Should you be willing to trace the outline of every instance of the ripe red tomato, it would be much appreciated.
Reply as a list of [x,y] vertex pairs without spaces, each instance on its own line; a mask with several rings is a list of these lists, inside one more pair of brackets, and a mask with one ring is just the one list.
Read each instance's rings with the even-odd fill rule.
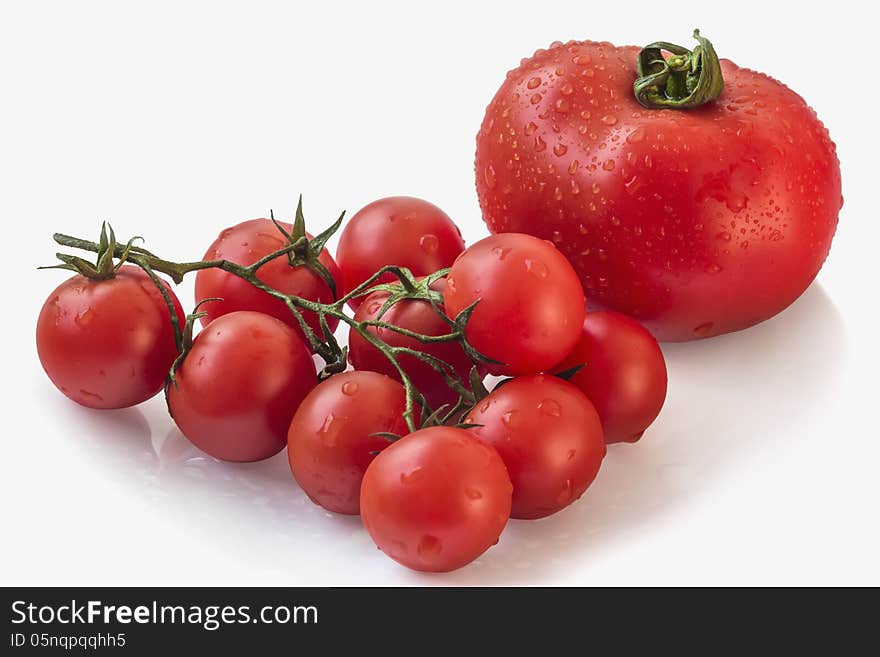
[[[178,353],[167,304],[153,281],[138,266],[124,265],[108,280],[91,280],[79,274],[64,282],[50,294],[39,315],[36,332],[38,354],[44,370],[57,388],[70,399],[86,407],[102,409],[130,407],[149,399],[162,389],[171,366]],[[179,302],[169,286],[163,283],[172,301],[181,327],[186,319]]]
[[[425,335],[442,335],[450,333],[453,329],[436,312],[430,302],[417,299],[404,299],[394,304],[381,318],[384,322]],[[371,332],[390,346],[405,347],[437,357],[453,367],[466,385],[473,363],[457,341],[427,344],[388,329],[378,328],[368,328]],[[399,361],[416,387],[425,397],[430,407],[436,409],[445,404],[454,404],[459,397],[435,369],[417,358],[404,354],[399,357]],[[383,373],[399,381],[399,372],[382,353],[370,344],[355,329],[349,329],[349,360],[356,369]],[[383,304],[390,296],[388,292],[379,291],[368,296],[356,311],[355,319],[359,321],[375,320]],[[446,286],[441,278],[434,286],[440,290]]]
[[463,566],[477,558],[497,541],[509,517],[512,486],[503,462],[495,450],[483,444],[467,431],[450,427],[432,427],[407,435],[381,452],[366,470],[361,489],[361,513],[364,524],[377,546],[391,558],[412,569],[433,572],[446,572]]
[[587,312],[581,337],[571,354],[556,368],[559,372],[578,365],[585,364],[569,381],[581,389],[593,403],[602,422],[606,443],[623,442],[636,442],[658,415],[664,403],[667,389],[667,372],[663,354],[655,338],[635,320],[619,313],[608,311]]
[[[205,327],[216,318],[234,311],[247,310],[264,313],[277,318],[291,326],[304,338],[299,324],[284,302],[258,289],[243,279],[217,268],[200,270],[196,276],[195,289],[196,302],[214,297],[223,300],[204,303],[199,309],[207,314],[201,320]],[[205,260],[224,259],[246,266],[288,245],[289,241],[269,219],[262,218],[242,222],[224,230],[203,255]],[[333,292],[321,276],[307,266],[291,266],[286,254],[270,261],[258,269],[257,275],[264,283],[281,292],[324,303],[333,303]],[[318,259],[337,283],[341,277],[337,265],[327,250],[323,249]],[[317,315],[309,311],[302,311],[304,319],[319,337],[323,335]],[[332,330],[336,328],[338,320],[328,316],[328,324]],[[290,224],[278,222],[289,233],[292,228]]]
[[448,275],[444,295],[445,309],[452,318],[475,301],[480,300],[467,325],[466,334],[469,342],[482,354],[506,365],[488,367],[495,374],[529,374],[548,370],[562,360],[577,342],[585,313],[585,299],[578,277],[563,255],[547,241],[523,234],[507,233],[490,236],[469,247],[454,263]]
[[404,435],[409,431],[404,418],[406,395],[401,384],[382,374],[366,371],[354,371],[338,374],[324,381],[311,391],[299,407],[291,423],[288,434],[288,456],[293,476],[313,502],[331,511],[346,514],[358,514],[361,482],[365,471],[377,453],[391,444],[386,437],[374,435],[380,432]]
[[541,518],[559,511],[580,497],[594,480],[606,452],[600,420],[592,404],[577,387],[553,375],[534,375],[510,380],[489,394],[469,415],[465,422],[482,425],[470,429],[482,442],[495,448],[505,463],[513,485],[513,496],[511,517],[525,519]]
[[[336,257],[342,272],[343,287],[346,293],[367,279],[383,266],[396,265],[410,269],[415,276],[426,276],[449,266],[465,247],[459,229],[441,209],[426,201],[411,197],[400,196],[385,198],[372,202],[353,215],[341,233]],[[378,282],[392,282],[396,279],[389,273]],[[360,304],[361,298],[351,300],[350,304],[355,310]]]
[[298,406],[316,383],[316,369],[306,344],[288,325],[269,315],[250,311],[237,311],[219,317],[197,335],[191,349],[176,370],[176,383],[169,383],[166,388],[169,411],[183,434],[199,448],[218,459],[240,462],[256,461],[272,456],[285,446],[289,425]]
[[638,48],[575,40],[538,51],[509,74],[487,109],[477,140],[476,163],[478,194],[485,221],[492,232],[524,232],[553,240],[575,266],[591,301],[638,318],[661,340],[683,341],[738,330],[767,319],[793,302],[814,279],[829,251],[842,201],[839,163],[827,130],[800,96],[772,78],[721,60],[725,88],[718,100],[691,110],[645,109],[633,96]]

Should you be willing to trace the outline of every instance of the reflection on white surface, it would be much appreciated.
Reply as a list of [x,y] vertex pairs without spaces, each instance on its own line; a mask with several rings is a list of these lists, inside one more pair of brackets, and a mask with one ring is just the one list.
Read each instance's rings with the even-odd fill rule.
[[173,425],[158,402],[147,406],[149,419],[138,409],[102,413],[74,410],[79,433],[89,437],[80,446],[116,483],[132,487],[129,492],[185,526],[185,533],[219,556],[252,564],[255,582],[286,584],[347,582],[339,567],[358,583],[526,584],[541,581],[589,560],[597,550],[607,549],[694,499],[719,481],[738,476],[738,470],[758,444],[794,439],[787,422],[809,425],[811,416],[823,413],[823,396],[845,361],[843,325],[832,302],[819,286],[813,286],[797,303],[774,320],[742,332],[696,343],[663,345],[669,368],[669,399],[660,417],[637,445],[612,445],[596,481],[579,502],[561,513],[540,521],[511,521],[499,544],[470,566],[447,576],[410,574],[378,553],[357,518],[334,515],[312,504],[291,478],[285,451],[261,463],[233,464],[216,461],[190,444]]

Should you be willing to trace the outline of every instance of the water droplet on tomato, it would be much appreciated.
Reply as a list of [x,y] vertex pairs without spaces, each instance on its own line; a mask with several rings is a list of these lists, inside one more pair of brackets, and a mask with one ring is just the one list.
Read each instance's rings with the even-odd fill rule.
[[533,94],[530,99],[530,103],[534,105],[535,105],[541,102],[542,96],[541,94]]
[[564,484],[563,487],[556,500],[558,504],[563,505],[570,503],[573,497],[573,487],[571,479],[567,479]]
[[513,429],[517,427],[520,423],[521,419],[519,411],[514,410],[505,412],[502,416],[502,420],[503,424],[509,428]]
[[721,240],[724,241],[730,241],[731,239],[731,234],[727,231],[722,231],[722,232],[717,233],[716,238]]
[[480,500],[483,496],[479,490],[469,487],[465,489],[465,494],[469,499],[474,500]]
[[524,263],[526,270],[540,278],[546,278],[548,274],[548,268],[543,262],[525,258]]
[[540,152],[546,149],[547,143],[540,137],[535,138],[535,145],[534,147],[535,151]]
[[328,447],[333,447],[336,442],[336,433],[333,429],[335,418],[332,413],[326,416],[319,430],[319,434],[321,434],[321,441]]
[[535,89],[540,86],[542,81],[540,77],[533,77],[528,80],[527,84],[527,88],[531,90]]
[[560,94],[567,96],[571,95],[573,92],[573,86],[569,83],[565,83],[560,90]]
[[568,100],[564,98],[558,98],[555,103],[555,109],[560,113],[566,113],[570,110],[570,105]]
[[401,473],[400,478],[401,484],[408,485],[415,483],[423,474],[423,468],[420,466],[418,466],[406,473]]
[[434,234],[425,234],[419,239],[419,244],[423,252],[427,254],[433,254],[439,249],[439,240]]
[[693,329],[693,334],[697,337],[703,338],[711,335],[714,327],[714,322],[707,322],[702,324],[701,324]]
[[614,169],[616,165],[615,166],[615,161],[612,159],[608,159],[603,163],[602,168],[607,171],[610,171]]
[[503,247],[497,246],[492,248],[491,252],[500,260],[504,260],[507,255],[509,254],[512,249],[509,247]]
[[629,134],[626,138],[626,142],[632,144],[638,143],[644,140],[646,135],[646,131],[643,126],[639,126]]
[[345,395],[350,396],[354,396],[358,392],[359,386],[358,382],[352,381],[348,381],[343,384],[341,391]]
[[494,189],[496,185],[496,173],[494,167],[490,164],[485,167],[484,172],[484,177],[486,184],[489,189]]
[[561,406],[555,399],[544,399],[539,403],[538,408],[542,414],[553,417],[561,417]]
[[711,264],[706,265],[704,269],[705,272],[711,274],[715,274],[719,273],[722,269],[719,265],[714,263],[709,263]]
[[442,541],[436,536],[425,534],[420,539],[417,549],[419,556],[424,557],[432,557],[438,555],[442,550]]
[[553,151],[554,154],[559,157],[564,156],[568,149],[564,144],[559,143],[554,146]]
[[74,321],[78,326],[83,327],[88,326],[94,318],[95,314],[91,307],[86,309],[76,314]]
[[530,121],[524,128],[524,132],[526,136],[530,136],[537,130],[537,126],[534,122]]
[[618,121],[616,117],[612,115],[605,115],[600,119],[602,123],[606,125],[611,126],[615,125]]

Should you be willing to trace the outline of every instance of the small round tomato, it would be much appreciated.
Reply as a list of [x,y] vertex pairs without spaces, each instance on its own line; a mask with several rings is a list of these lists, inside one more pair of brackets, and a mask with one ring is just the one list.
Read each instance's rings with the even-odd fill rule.
[[466,335],[470,343],[484,355],[505,364],[489,366],[492,373],[518,375],[546,371],[562,360],[573,348],[579,336],[585,313],[585,298],[578,277],[565,257],[549,242],[525,234],[505,233],[487,237],[468,248],[454,263],[449,273],[444,294],[445,309],[453,318],[472,303],[480,300],[467,325]]
[[510,515],[511,483],[503,462],[495,450],[483,444],[466,430],[450,427],[433,427],[414,432],[394,443],[378,455],[366,471],[361,488],[361,514],[365,527],[378,547],[393,559],[412,569],[433,572],[446,572],[463,566],[477,558],[497,541]]
[[237,311],[219,317],[201,331],[175,373],[175,381],[168,384],[166,390],[169,411],[183,434],[200,449],[217,458],[228,461],[245,462],[268,458],[283,449],[291,420],[298,406],[316,383],[316,369],[309,350],[302,339],[286,324],[271,316],[251,311]]
[[[55,386],[70,399],[86,407],[104,409],[129,407],[149,399],[162,389],[170,368],[178,353],[168,306],[156,285],[139,267],[124,264],[111,279],[95,280],[79,275],[70,278],[52,292],[41,309],[36,330],[37,349],[42,366]],[[163,281],[163,286],[171,299],[181,327],[184,323],[184,313],[173,291]]]
[[[284,302],[255,287],[245,280],[218,268],[199,270],[195,284],[195,298],[197,303],[205,299],[217,298],[222,300],[204,303],[199,309],[207,314],[201,320],[205,327],[216,318],[234,311],[245,310],[260,312],[273,316],[291,326],[302,336],[302,331],[297,320]],[[245,266],[250,265],[264,257],[287,246],[290,240],[269,219],[262,218],[242,222],[224,230],[208,249],[203,260],[224,259]],[[315,270],[303,265],[291,266],[287,254],[271,260],[259,268],[257,275],[260,280],[280,292],[323,303],[333,303],[335,296],[327,283]],[[323,249],[317,259],[337,283],[340,279],[339,269],[327,250]],[[307,311],[301,311],[306,322],[319,337],[323,335],[317,314]],[[339,322],[336,318],[327,317],[328,324],[333,331]],[[290,234],[291,224],[278,222]]]
[[470,430],[484,443],[496,449],[507,467],[513,486],[513,496],[511,517],[525,519],[541,518],[557,512],[579,498],[594,480],[606,452],[600,420],[591,402],[577,387],[552,375],[534,375],[510,380],[492,392],[468,415],[466,422],[482,425]]
[[[404,299],[394,304],[381,318],[383,322],[425,335],[437,336],[451,333],[452,327],[440,317],[429,301],[415,299]],[[371,327],[367,329],[391,347],[404,347],[425,353],[440,359],[451,366],[466,385],[473,363],[458,342],[423,343],[389,329]],[[404,354],[399,357],[399,361],[416,387],[425,397],[430,407],[436,409],[445,404],[455,404],[459,395],[451,389],[441,374],[430,365],[415,357]],[[379,372],[400,380],[399,372],[384,355],[355,330],[349,329],[349,360],[356,369]],[[383,304],[390,296],[388,292],[378,291],[368,296],[360,306],[354,316],[357,321],[376,320]],[[435,286],[442,290],[443,284],[441,278]]]
[[288,456],[294,478],[312,501],[333,512],[355,515],[359,513],[360,486],[365,471],[377,453],[391,444],[387,437],[374,435],[381,432],[403,435],[409,430],[403,416],[407,399],[404,388],[399,382],[379,373],[367,371],[352,371],[336,375],[324,381],[311,391],[299,407],[291,423],[288,434]]
[[[449,266],[465,248],[459,229],[441,209],[426,201],[411,197],[400,196],[380,199],[369,204],[353,215],[341,234],[337,251],[337,259],[342,272],[343,289],[348,293],[385,265],[396,265],[410,269],[415,276],[426,276]],[[394,276],[389,273],[377,282],[393,282]],[[360,298],[351,300],[350,304],[355,310],[360,305]]]
[[656,340],[646,328],[632,318],[617,312],[599,311],[587,313],[580,338],[574,349],[556,369],[562,371],[583,364],[582,368],[569,381],[580,388],[593,403],[603,424],[606,443],[637,441],[658,415],[664,403],[667,389],[667,371],[663,354]]

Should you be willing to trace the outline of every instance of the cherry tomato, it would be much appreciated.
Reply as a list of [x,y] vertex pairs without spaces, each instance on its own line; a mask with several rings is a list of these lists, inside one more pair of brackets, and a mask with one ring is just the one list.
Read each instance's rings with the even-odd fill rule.
[[378,452],[390,445],[388,438],[375,435],[380,432],[403,435],[409,432],[404,417],[406,394],[402,385],[389,377],[371,371],[352,371],[336,375],[321,383],[309,393],[294,415],[288,434],[288,457],[294,477],[313,502],[333,512],[355,515],[359,513],[360,488],[363,474]]
[[[94,280],[78,275],[66,280],[50,294],[39,315],[36,332],[37,349],[42,366],[55,386],[70,399],[86,407],[101,409],[130,407],[149,399],[162,389],[171,366],[178,353],[167,304],[153,281],[138,266],[124,265],[110,279]],[[163,284],[173,303],[180,325],[184,324],[184,312],[169,285]]]
[[478,195],[484,219],[492,232],[525,232],[554,241],[576,268],[590,301],[637,318],[661,340],[683,341],[738,330],[771,317],[793,302],[813,280],[828,254],[842,204],[840,169],[833,142],[815,113],[799,95],[767,75],[721,60],[724,88],[718,100],[689,110],[645,109],[633,95],[638,48],[585,41],[574,41],[540,50],[509,73],[488,108],[477,139],[476,166]]
[[316,383],[316,369],[309,350],[301,338],[286,324],[271,316],[251,311],[237,311],[219,317],[201,331],[175,373],[177,383],[169,383],[166,389],[169,411],[183,434],[200,449],[219,459],[240,462],[255,461],[271,457],[285,446],[289,425],[298,406]]
[[438,572],[454,570],[471,562],[496,543],[509,517],[512,487],[504,464],[496,451],[480,442],[468,431],[451,427],[431,427],[407,435],[381,452],[366,470],[361,489],[361,513],[364,524],[377,546],[395,561],[415,570]]
[[525,519],[541,518],[557,512],[579,498],[594,480],[606,452],[600,420],[592,404],[577,387],[553,375],[534,375],[510,380],[491,392],[469,415],[465,422],[482,425],[470,429],[481,441],[497,450],[506,466],[513,484],[513,496],[511,517]]
[[[450,333],[453,329],[437,313],[429,301],[415,299],[404,299],[394,304],[380,319],[386,323],[425,335],[442,335]],[[369,331],[391,346],[408,348],[437,357],[453,367],[460,378],[466,385],[473,364],[458,342],[425,343],[384,328],[368,328]],[[459,395],[449,387],[442,375],[428,364],[415,357],[404,354],[399,357],[399,361],[416,387],[425,397],[430,407],[436,409],[445,404],[455,404]],[[380,351],[370,344],[355,329],[349,329],[349,360],[356,369],[379,372],[400,380],[399,372]],[[389,292],[379,291],[368,296],[356,311],[355,319],[359,321],[376,320],[383,304],[389,297]],[[446,283],[441,279],[433,286],[442,291]]]
[[638,322],[622,314],[609,311],[587,312],[580,340],[572,352],[556,369],[562,371],[584,363],[583,367],[569,381],[580,388],[594,404],[602,422],[606,443],[623,442],[636,442],[658,415],[664,403],[667,389],[667,372],[663,354],[655,338]]
[[[303,337],[302,331],[296,319],[284,302],[258,289],[243,279],[217,268],[200,270],[196,276],[195,297],[197,302],[212,298],[223,299],[205,303],[199,308],[207,314],[202,319],[203,325],[207,325],[216,318],[234,311],[247,310],[264,313],[277,318],[291,326]],[[224,259],[246,266],[290,244],[285,236],[269,219],[262,218],[243,222],[224,230],[208,249],[203,260]],[[307,266],[291,266],[287,256],[283,255],[269,261],[257,271],[258,277],[269,286],[281,292],[324,303],[332,303],[334,296],[332,290],[320,275]],[[337,283],[341,278],[337,265],[327,250],[323,248],[318,259]],[[319,337],[323,335],[317,315],[309,311],[302,311],[303,316],[310,327]],[[339,322],[335,318],[327,317],[328,324],[333,331]],[[278,222],[289,233],[292,228],[290,224]]]
[[[341,234],[337,251],[337,259],[342,272],[343,287],[347,293],[367,279],[383,266],[396,265],[410,269],[415,276],[425,276],[450,266],[458,254],[464,250],[464,244],[459,229],[443,211],[429,202],[417,198],[400,196],[381,199],[368,204],[352,217]],[[396,279],[389,273],[378,282],[392,282]],[[351,301],[352,308],[357,309],[361,301],[359,297]]]
[[550,243],[528,235],[509,233],[490,236],[469,247],[454,263],[447,278],[444,300],[446,309],[452,318],[479,298],[466,330],[467,339],[482,354],[506,365],[490,365],[489,370],[496,374],[528,374],[549,370],[569,353],[578,339],[585,312],[585,299],[578,277],[563,255]]

